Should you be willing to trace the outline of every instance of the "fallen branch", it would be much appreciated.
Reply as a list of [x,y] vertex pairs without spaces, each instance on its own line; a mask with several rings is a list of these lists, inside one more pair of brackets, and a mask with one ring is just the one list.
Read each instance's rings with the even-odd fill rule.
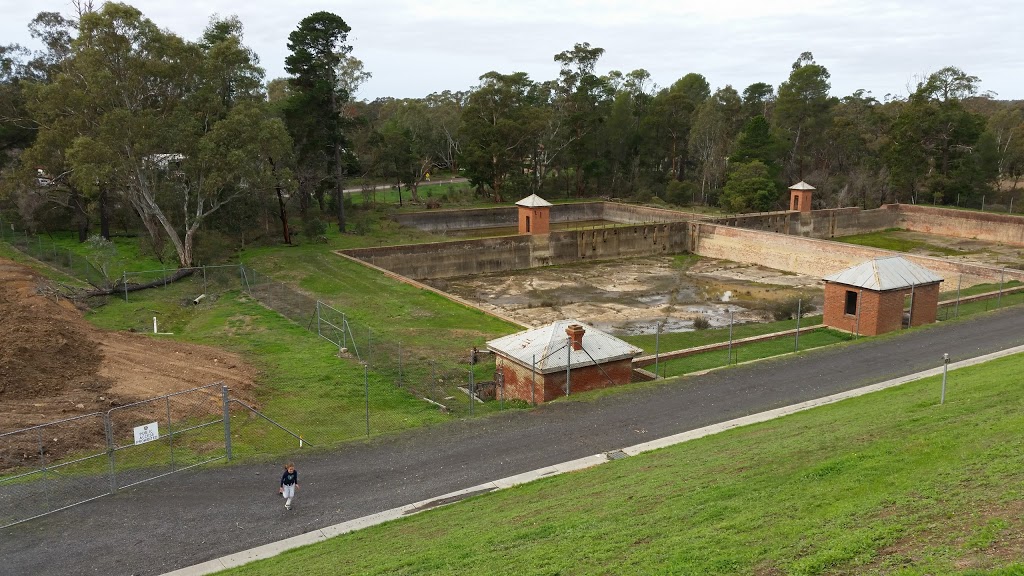
[[122,282],[116,283],[110,288],[106,289],[101,289],[69,295],[68,297],[77,299],[94,297],[99,296],[107,296],[128,293],[158,287],[162,287],[190,276],[194,274],[195,269],[178,269],[171,275],[149,282],[141,284],[127,283]]

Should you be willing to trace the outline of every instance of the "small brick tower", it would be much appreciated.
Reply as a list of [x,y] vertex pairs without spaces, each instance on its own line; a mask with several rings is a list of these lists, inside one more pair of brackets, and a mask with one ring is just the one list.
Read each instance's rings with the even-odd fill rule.
[[816,188],[801,180],[799,183],[792,185],[789,189],[791,193],[790,206],[790,211],[806,212],[810,212],[812,203],[812,193]]
[[534,194],[533,194],[515,203],[519,208],[519,234],[546,234],[550,232],[550,209],[552,204]]

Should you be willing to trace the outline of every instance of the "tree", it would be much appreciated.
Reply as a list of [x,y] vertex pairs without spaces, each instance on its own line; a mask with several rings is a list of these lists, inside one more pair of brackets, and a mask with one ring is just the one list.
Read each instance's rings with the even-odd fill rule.
[[462,162],[471,183],[481,188],[485,186],[490,188],[495,202],[502,202],[504,189],[514,178],[522,176],[526,158],[534,148],[534,142],[543,128],[544,121],[537,104],[538,100],[537,88],[526,73],[520,72],[505,75],[495,72],[490,72],[480,77],[481,84],[469,97],[463,116],[462,132],[465,137]]
[[777,178],[780,169],[778,163],[779,145],[773,134],[769,123],[764,116],[758,115],[750,119],[744,127],[737,140],[736,146],[730,157],[730,162],[745,163],[755,160],[761,161],[768,169],[773,178]]
[[657,128],[658,138],[662,143],[664,156],[669,162],[668,173],[672,178],[679,179],[685,175],[685,169],[688,159],[687,145],[690,140],[690,131],[694,122],[694,116],[698,108],[710,95],[710,86],[704,76],[696,73],[689,73],[677,81],[670,87],[659,92],[654,98],[652,113],[649,119]]
[[707,203],[711,193],[718,189],[725,169],[728,150],[733,136],[736,130],[735,124],[740,118],[739,113],[741,104],[738,93],[731,86],[725,85],[704,101],[698,109],[689,140],[689,147],[695,157],[701,179],[700,189],[703,203]]
[[900,112],[891,129],[891,142],[886,151],[886,159],[894,186],[909,192],[913,201],[917,201],[918,192],[923,188],[929,189],[932,201],[951,203],[957,198],[967,201],[983,192],[992,180],[991,164],[972,157],[979,139],[984,131],[984,119],[979,115],[971,112],[964,106],[963,99],[976,94],[978,79],[954,67],[946,67],[928,76],[901,106]]
[[830,110],[836,101],[829,97],[830,75],[825,67],[816,63],[811,52],[803,52],[794,64],[788,80],[780,84],[775,105],[774,119],[779,127],[787,134],[790,141],[790,153],[784,172],[787,179],[795,181],[804,179],[805,172],[811,169],[811,151],[815,150],[828,123]]
[[748,120],[756,116],[763,116],[766,118],[770,118],[775,99],[773,85],[762,82],[758,82],[752,84],[745,88],[742,94],[743,104],[743,116]]
[[238,197],[256,193],[264,185],[268,159],[281,155],[289,140],[280,122],[264,116],[261,72],[240,42],[240,28],[234,27],[226,34],[191,43],[161,29],[131,6],[107,2],[100,11],[83,15],[68,59],[51,84],[34,84],[31,110],[40,127],[40,139],[66,158],[73,184],[85,190],[107,183],[133,207],[155,243],[167,238],[174,247],[180,267],[193,265],[195,237],[211,214]]
[[304,18],[289,36],[288,47],[291,53],[286,57],[285,64],[294,93],[291,98],[287,114],[289,128],[299,148],[298,155],[300,164],[318,167],[325,164],[333,167],[334,181],[334,199],[336,204],[339,231],[345,232],[345,220],[343,182],[345,139],[343,107],[350,97],[342,80],[341,71],[352,48],[346,41],[351,29],[341,17],[322,10]]
[[767,167],[757,159],[751,162],[737,164],[732,167],[721,195],[721,204],[724,209],[733,212],[767,211],[774,208],[778,200],[779,195],[777,186],[770,176]]

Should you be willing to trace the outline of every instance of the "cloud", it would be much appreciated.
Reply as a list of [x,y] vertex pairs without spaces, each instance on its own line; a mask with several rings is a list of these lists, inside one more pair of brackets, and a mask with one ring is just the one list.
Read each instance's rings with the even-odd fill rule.
[[[739,89],[759,80],[776,86],[787,78],[791,63],[806,50],[831,71],[833,94],[842,96],[862,87],[880,96],[886,93],[904,94],[917,76],[952,64],[982,78],[982,88],[998,92],[1002,98],[1024,99],[1024,54],[1014,49],[1015,23],[1024,18],[1024,3],[1006,0],[967,3],[948,0],[925,0],[841,2],[833,0],[692,1],[614,0],[486,0],[346,2],[307,0],[285,3],[257,0],[241,3],[216,0],[175,2],[140,0],[134,4],[161,26],[190,39],[200,35],[211,14],[238,14],[246,28],[246,42],[258,52],[269,77],[282,76],[288,34],[304,16],[321,9],[336,12],[352,26],[351,43],[373,78],[363,87],[361,97],[415,97],[442,90],[470,88],[485,71],[526,71],[536,80],[555,78],[559,69],[552,56],[580,41],[607,49],[598,71],[648,69],[658,85],[667,86],[690,71],[704,74],[714,87],[730,84]],[[33,3],[0,0],[0,37],[23,43],[28,40],[25,26],[37,10],[66,10],[66,2],[53,0]]]

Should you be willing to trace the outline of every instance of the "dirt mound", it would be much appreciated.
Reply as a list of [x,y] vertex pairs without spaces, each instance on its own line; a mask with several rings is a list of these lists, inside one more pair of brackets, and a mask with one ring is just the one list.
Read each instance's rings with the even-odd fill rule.
[[[48,281],[27,268],[5,259],[0,259],[0,384],[0,433],[93,412],[104,412],[114,407],[222,381],[232,389],[233,396],[249,400],[256,371],[243,363],[238,356],[215,348],[193,345],[136,334],[102,331],[90,325],[70,302],[56,296]],[[209,394],[209,402],[218,402],[216,390]]]

